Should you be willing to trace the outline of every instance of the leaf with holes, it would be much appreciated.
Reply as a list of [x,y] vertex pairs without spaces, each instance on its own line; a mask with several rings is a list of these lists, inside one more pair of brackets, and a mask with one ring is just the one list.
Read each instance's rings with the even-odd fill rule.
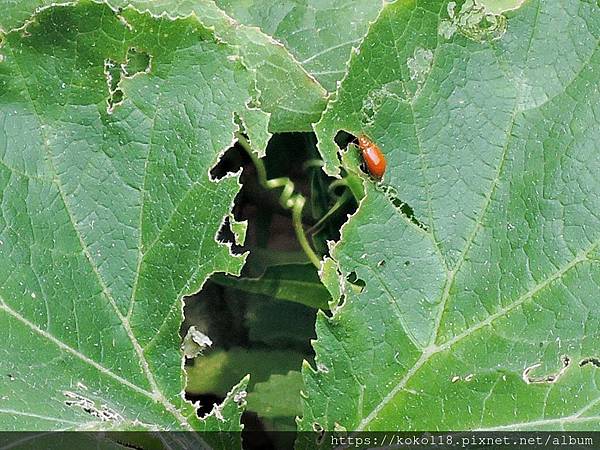
[[182,318],[182,296],[198,291],[207,276],[216,271],[238,274],[245,257],[232,255],[229,246],[216,241],[216,236],[230,210],[240,186],[235,175],[212,181],[208,171],[233,141],[237,117],[244,118],[253,99],[253,79],[229,46],[221,43],[193,18],[175,20],[138,13],[130,8],[117,12],[104,5],[83,1],[74,6],[59,6],[41,11],[25,30],[7,33],[0,49],[0,318],[0,429],[158,428],[175,430],[204,429],[239,430],[245,381],[206,420],[198,420],[195,408],[182,397],[184,382],[181,342],[178,332]]
[[374,21],[384,4],[382,0],[365,1],[361,0],[310,0],[299,2],[295,0],[280,0],[276,2],[269,0],[216,0],[217,4],[233,17],[246,25],[257,26],[265,33],[281,41],[307,71],[311,74],[329,91],[335,91],[338,82],[345,74],[352,47],[357,48],[367,31],[371,21]]
[[[338,130],[367,135],[380,146],[389,163],[381,185],[364,175],[367,193],[355,215],[345,225],[325,275],[337,277],[345,289],[331,319],[322,314],[317,322],[316,369],[304,368],[306,395],[300,429],[394,430],[531,429],[597,429],[600,425],[600,372],[590,359],[599,357],[600,215],[600,90],[600,16],[596,2],[531,0],[501,15],[473,2],[419,1],[399,1],[386,6],[350,64],[349,73],[316,129],[328,173],[339,174],[338,149],[333,141]],[[357,295],[345,280],[353,273],[365,286]]]
[[[110,0],[106,2],[115,7],[132,6],[142,11],[147,11],[158,15],[167,13],[170,17],[187,17],[194,13],[203,25],[213,29],[216,37],[236,48],[244,63],[252,72],[256,78],[257,87],[260,93],[257,100],[263,110],[271,114],[269,127],[272,132],[301,131],[311,131],[311,124],[317,121],[325,107],[327,92],[302,66],[287,49],[274,39],[257,28],[238,23],[221,10],[213,0]],[[30,0],[16,3],[12,0],[0,0],[0,9],[4,8],[8,13],[0,19],[0,29],[4,28],[8,30],[21,26],[37,8],[47,7],[55,3],[50,0]]]

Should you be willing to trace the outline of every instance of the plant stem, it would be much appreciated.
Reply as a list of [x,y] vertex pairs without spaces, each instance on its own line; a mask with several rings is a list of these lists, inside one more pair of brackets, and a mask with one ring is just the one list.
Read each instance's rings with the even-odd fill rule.
[[270,189],[283,188],[282,192],[279,199],[281,205],[286,209],[291,210],[293,225],[297,239],[303,250],[311,262],[315,267],[320,268],[320,259],[310,245],[305,233],[302,221],[302,213],[306,200],[300,193],[294,193],[294,184],[289,178],[285,177],[268,180],[265,167],[263,161],[257,157],[248,140],[239,133],[237,135],[238,141],[251,158],[256,169],[260,184],[266,189]]
[[309,243],[304,231],[302,220],[302,212],[305,202],[304,197],[299,194],[295,198],[295,202],[292,208],[292,219],[297,238],[301,246],[315,267],[319,270],[321,262],[319,257],[315,253]]
[[315,233],[319,231],[324,223],[342,207],[344,206],[351,197],[350,191],[346,190],[337,200],[335,204],[320,218],[318,222],[311,227],[307,232]]

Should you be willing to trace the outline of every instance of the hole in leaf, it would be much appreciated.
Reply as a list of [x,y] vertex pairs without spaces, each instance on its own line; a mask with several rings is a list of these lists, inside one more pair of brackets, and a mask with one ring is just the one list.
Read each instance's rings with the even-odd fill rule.
[[[281,189],[267,189],[259,182],[254,164],[243,148],[237,144],[225,152],[210,170],[211,179],[217,180],[242,169],[240,180],[242,187],[236,198],[232,215],[225,219],[217,235],[218,240],[232,245],[238,252],[250,252],[240,278],[221,274],[214,276],[205,283],[201,292],[185,299],[185,319],[180,335],[185,336],[189,327],[193,326],[211,339],[213,345],[200,356],[186,361],[187,380],[186,399],[200,402],[200,416],[210,412],[214,403],[220,403],[226,393],[247,373],[251,374],[248,395],[252,395],[255,382],[264,383],[271,374],[285,375],[291,370],[300,371],[303,359],[312,362],[315,356],[310,341],[315,338],[316,309],[300,304],[276,298],[274,294],[249,292],[236,282],[259,278],[267,267],[275,265],[305,263],[313,270],[296,239],[290,211],[280,206]],[[328,189],[332,180],[325,175],[318,163],[314,135],[307,132],[273,135],[263,160],[268,179],[287,176],[294,182],[295,190],[305,196],[306,202],[303,213],[303,222],[307,230],[328,212],[335,200],[343,194],[344,188]],[[280,448],[269,435],[272,425],[270,421],[249,410],[242,417],[246,432],[245,448]],[[351,198],[315,232],[315,241],[325,243],[339,235],[339,228],[347,219],[346,214],[355,209],[355,203]],[[245,245],[234,246],[237,220],[247,222]],[[218,372],[219,384],[208,384],[207,376]],[[330,197],[316,198],[314,193],[325,193]],[[249,442],[263,442],[259,447]],[[289,426],[295,426],[291,416]],[[289,447],[294,446],[292,438]]]
[[316,439],[315,437],[315,442],[317,446],[321,446],[324,441],[325,435],[325,431],[321,425],[317,423],[313,423],[313,429],[317,434]]
[[126,63],[121,66],[123,75],[130,78],[135,75],[142,72],[149,73],[151,66],[151,57],[148,53],[138,50],[134,48],[130,48],[127,55],[127,59]]
[[151,68],[151,56],[147,53],[133,48],[129,48],[126,58],[126,62],[122,64],[110,59],[105,60],[104,71],[108,87],[109,95],[107,101],[107,113],[112,114],[117,106],[123,102],[124,98],[124,93],[120,86],[123,79],[130,78],[139,73],[149,73]]
[[[335,142],[340,149],[340,150],[347,151],[348,147],[351,143],[358,145],[358,140],[356,136],[343,130],[339,130],[334,139]],[[359,163],[360,167],[363,172],[368,173],[364,165],[362,158],[358,158],[358,151],[357,154],[357,162]]]
[[127,442],[123,440],[118,438],[114,438],[114,441],[118,443],[121,446],[128,449],[137,450],[144,450],[144,446],[140,446],[143,444],[138,445],[134,443],[130,442]]
[[317,433],[317,435],[315,439],[315,443],[319,446],[323,443],[325,435],[325,430],[322,426],[322,425],[316,422],[312,423],[312,428],[315,433]]
[[580,361],[579,366],[582,367],[583,367],[590,364],[596,367],[600,368],[600,359],[595,357],[588,357],[590,358],[586,358]]
[[215,404],[217,405],[223,402],[224,398],[216,395],[207,394],[199,395],[190,394],[186,394],[186,399],[196,404],[199,417],[205,416],[211,412]]
[[121,415],[104,404],[97,406],[95,402],[77,393],[69,391],[64,391],[63,394],[68,399],[64,401],[64,404],[69,407],[78,407],[86,413],[103,421],[121,422],[124,418]]
[[260,103],[257,99],[253,98],[247,103],[249,109],[259,109],[261,108],[261,104]]
[[247,153],[237,144],[227,149],[210,171],[210,176],[213,181],[218,181],[230,174],[237,173],[242,167],[244,170],[252,164],[250,158]]
[[335,142],[340,149],[346,149],[348,145],[352,142],[356,141],[356,137],[351,134],[343,130],[339,130],[334,139]]
[[107,111],[110,115],[114,110],[115,106],[123,100],[122,91],[118,87],[121,80],[121,69],[118,63],[107,58],[104,65],[104,72],[107,82],[109,95],[107,99]]
[[121,89],[118,89],[113,92],[113,93],[111,101],[111,104],[114,108],[114,105],[122,102],[124,95]]
[[114,92],[117,88],[120,81],[121,75],[121,69],[118,63],[109,59],[105,61],[105,73],[110,92]]
[[346,278],[349,283],[360,288],[360,293],[365,288],[366,284],[364,280],[360,279],[355,271],[353,271],[348,274]]
[[[344,307],[345,303],[347,298],[345,293],[341,293],[339,301],[335,308],[336,309],[340,309]],[[331,317],[331,314],[330,315]]]
[[551,384],[556,382],[560,378],[570,365],[571,361],[569,357],[564,354],[561,358],[562,366],[560,370],[556,373],[537,377],[532,375],[533,371],[541,366],[541,364],[535,364],[526,368],[523,372],[522,377],[524,381],[528,384],[533,384],[546,383]]
[[388,186],[384,186],[380,188],[385,194],[396,209],[398,211],[409,220],[414,224],[423,230],[428,231],[428,227],[423,223],[418,220],[415,215],[413,208],[407,203],[403,201],[398,197],[398,194],[394,187]]
[[236,241],[236,237],[231,228],[231,221],[230,217],[226,217],[219,231],[217,236],[217,240],[222,243],[230,245],[231,249],[234,254],[239,254],[243,253],[242,247],[237,245]]

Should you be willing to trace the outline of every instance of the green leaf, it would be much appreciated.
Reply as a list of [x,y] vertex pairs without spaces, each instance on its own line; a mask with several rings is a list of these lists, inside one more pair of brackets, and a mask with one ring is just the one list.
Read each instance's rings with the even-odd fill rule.
[[[59,6],[42,11],[24,31],[11,32],[4,37],[0,67],[0,297],[0,376],[0,429],[129,429],[129,423],[152,429],[239,429],[241,383],[215,417],[197,420],[195,408],[182,397],[185,382],[178,330],[182,320],[182,297],[198,291],[207,277],[216,271],[238,274],[245,257],[231,255],[229,247],[214,240],[240,187],[236,176],[213,182],[208,172],[234,140],[236,114],[243,116],[248,102],[252,101],[253,79],[229,46],[221,43],[193,18],[174,20],[125,9],[117,13],[107,6],[84,1],[74,6]],[[139,70],[140,58],[130,67],[127,59],[134,53],[146,53],[150,65],[131,77],[126,70]],[[120,73],[109,68],[123,64],[117,85],[108,76]]]
[[214,0],[189,0],[182,3],[166,0],[160,3],[146,0],[111,0],[111,4],[125,5],[130,4],[157,13],[166,12],[171,15],[187,15],[193,12],[205,26],[214,28],[216,36],[228,43],[237,47],[245,65],[256,75],[256,86],[260,93],[259,98],[261,108],[271,114],[270,130],[274,132],[295,131],[311,131],[311,124],[317,121],[326,105],[326,91],[298,64],[284,47],[273,41],[273,39],[256,28],[240,24],[229,17],[215,5]]
[[245,324],[248,330],[248,338],[250,342],[263,344],[271,347],[283,349],[287,348],[299,350],[304,353],[311,353],[310,340],[314,338],[314,325],[316,314],[316,310],[294,302],[283,302],[254,294],[248,294],[253,297],[247,302]]
[[[343,303],[329,319],[322,313],[317,322],[316,369],[304,369],[307,398],[300,430],[344,428],[350,430],[597,429],[600,424],[599,370],[587,358],[598,357],[600,345],[598,290],[600,283],[600,177],[600,108],[600,18],[596,2],[531,0],[500,17],[468,0],[457,4],[434,1],[400,1],[387,5],[351,63],[349,74],[316,129],[329,173],[338,173],[338,149],[333,141],[338,130],[369,135],[381,148],[389,164],[381,185],[364,176],[366,195],[356,213],[344,227],[340,243],[331,251],[344,288]],[[353,274],[366,285],[359,295],[342,282]]]
[[523,4],[525,0],[481,0],[480,4],[485,6],[488,11],[495,14],[498,14],[515,9],[517,9]]
[[257,276],[262,274],[271,266],[291,264],[308,264],[308,256],[301,250],[295,250],[291,251],[283,250],[277,250],[269,248],[257,247],[252,247],[248,256],[245,267],[248,271]]
[[263,275],[257,278],[239,278],[217,274],[210,279],[221,286],[230,287],[244,292],[263,295],[279,300],[295,302],[314,308],[327,309],[331,296],[319,279],[317,272],[312,264],[288,264],[268,267]]
[[0,0],[0,6],[3,12],[2,16],[0,19],[0,32],[6,32],[22,26],[26,21],[30,19],[33,13],[39,8],[43,7],[52,3],[50,0]]
[[328,91],[335,91],[338,82],[345,74],[352,47],[358,48],[361,40],[367,32],[370,22],[374,21],[384,4],[384,1],[344,0],[308,0],[300,2],[296,0],[280,0],[276,2],[269,0],[216,0],[217,4],[230,15],[244,24],[259,27],[262,31],[283,43],[309,73],[315,77]]
[[295,417],[301,414],[300,390],[303,388],[302,374],[298,371],[291,371],[286,374],[272,374],[267,381],[255,384],[253,391],[248,394],[247,401],[247,410],[256,412],[259,416],[268,418],[287,417]]
[[[315,81],[283,46],[256,28],[238,23],[216,6],[214,0],[110,0],[106,2],[115,7],[125,7],[130,5],[142,11],[147,11],[159,15],[165,13],[172,17],[187,17],[193,13],[202,24],[213,29],[218,38],[236,47],[245,64],[255,75],[257,88],[260,94],[258,100],[262,109],[271,114],[270,130],[274,132],[297,131],[311,131],[311,124],[317,121],[325,107],[327,93],[319,83]],[[0,29],[8,30],[20,26],[33,12],[36,7],[46,7],[55,2],[48,0],[33,0],[15,2],[11,0],[0,0],[0,8],[7,12],[0,20]],[[251,117],[247,122],[253,122]]]
[[250,382],[247,389],[252,390],[256,383],[266,381],[272,373],[284,374],[292,370],[298,370],[301,366],[304,356],[298,352],[288,351],[233,348],[228,350],[218,350],[194,360],[194,365],[187,368],[188,380],[187,391],[194,394],[213,394],[219,396],[225,396],[231,385],[244,376],[250,373]]

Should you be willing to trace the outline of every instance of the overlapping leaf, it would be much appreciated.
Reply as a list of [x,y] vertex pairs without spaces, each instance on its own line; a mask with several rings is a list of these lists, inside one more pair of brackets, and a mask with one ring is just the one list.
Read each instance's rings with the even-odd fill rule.
[[263,32],[280,40],[291,53],[295,55],[302,66],[320,82],[330,93],[336,90],[337,82],[343,78],[352,48],[358,47],[368,28],[370,22],[374,20],[383,6],[384,1],[344,0],[307,0],[303,1],[287,0],[274,2],[270,0],[216,0],[217,4],[233,17],[247,25],[258,26]]
[[231,255],[229,248],[215,239],[240,187],[235,176],[215,181],[208,176],[219,155],[230,146],[237,127],[234,119],[248,114],[247,104],[252,101],[254,81],[231,48],[217,40],[193,18],[177,20],[158,18],[127,8],[117,13],[105,5],[82,1],[74,6],[59,6],[42,11],[24,30],[6,34],[0,52],[0,223],[0,371],[4,380],[0,385],[0,429],[33,430],[98,428],[207,429],[239,429],[241,383],[226,401],[221,412],[199,422],[194,408],[181,397],[184,386],[179,333],[183,296],[197,291],[208,275],[215,271],[238,273],[245,258]]
[[[594,362],[599,355],[600,211],[600,89],[600,16],[596,2],[530,0],[502,17],[472,2],[399,1],[386,7],[351,63],[349,74],[316,129],[328,173],[339,173],[335,134],[342,129],[354,134],[366,133],[380,145],[389,162],[382,185],[366,179],[367,196],[345,228],[332,256],[341,281],[352,274],[366,283],[362,294],[347,288],[332,318],[319,317],[316,370],[305,368],[306,396],[301,429],[393,430],[470,429],[597,429],[600,423],[600,373]],[[415,216],[406,216],[400,202],[407,202]]]
[[[246,66],[252,70],[257,80],[257,87],[261,93],[258,99],[263,110],[271,113],[270,129],[277,132],[292,131],[309,131],[312,123],[318,120],[326,104],[327,93],[319,83],[315,81],[283,46],[256,28],[237,23],[216,6],[213,0],[187,0],[183,1],[165,0],[110,0],[106,2],[115,7],[125,7],[130,5],[142,11],[148,11],[157,15],[166,14],[170,17],[187,17],[193,13],[204,26],[213,28],[217,37],[237,48]],[[0,21],[0,29],[9,30],[22,25],[36,9],[51,6],[54,2],[43,0],[16,2],[9,0],[0,0],[0,6],[8,12]]]

